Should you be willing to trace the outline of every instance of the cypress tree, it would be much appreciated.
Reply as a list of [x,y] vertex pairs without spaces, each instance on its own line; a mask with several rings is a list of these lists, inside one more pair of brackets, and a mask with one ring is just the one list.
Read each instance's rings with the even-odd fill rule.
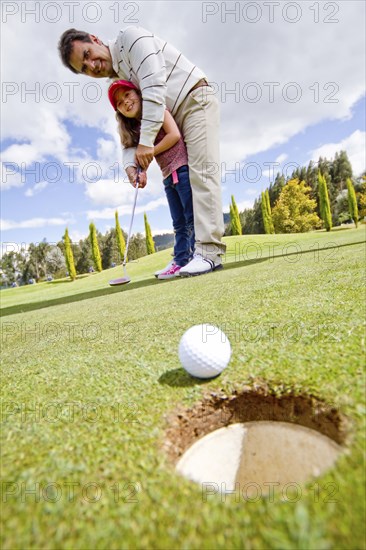
[[332,219],[329,198],[327,184],[325,177],[319,172],[318,175],[318,185],[319,203],[320,215],[324,223],[326,231],[330,231],[332,227]]
[[348,195],[349,211],[350,215],[354,222],[357,228],[358,226],[358,209],[356,195],[354,187],[350,178],[347,178],[346,183],[347,183]]
[[261,194],[261,209],[262,213],[263,223],[265,234],[269,234],[270,233],[270,229],[268,216],[267,207],[267,202],[265,198],[265,194],[263,191]]
[[360,189],[356,196],[358,199],[359,211],[358,209],[360,219],[365,218],[366,218],[366,171],[361,177],[360,179],[359,188]]
[[146,213],[144,213],[145,234],[147,255],[149,255],[155,253],[155,247],[152,235],[150,226],[147,219]]
[[234,235],[242,235],[242,231],[239,212],[238,208],[233,195],[232,194],[231,199],[232,201],[230,207],[231,230],[231,234]]
[[126,245],[122,230],[121,229],[118,216],[118,211],[115,211],[115,224],[116,236],[119,254],[120,254],[122,259],[124,258],[125,249]]
[[73,253],[71,245],[71,241],[68,233],[68,229],[66,228],[64,236],[65,252],[64,251],[67,269],[70,277],[73,282],[76,278],[76,272]]
[[230,233],[229,231],[228,235],[234,235],[233,230],[233,220],[234,216],[232,204],[230,203],[229,207],[230,223]]
[[267,188],[264,194],[266,205],[267,214],[269,227],[269,232],[270,234],[274,234],[275,233],[274,228],[274,224],[273,224],[271,208],[270,203],[269,192]]
[[89,227],[90,235],[91,248],[92,252],[92,256],[94,264],[94,266],[98,272],[102,272],[102,265],[100,252],[97,237],[96,227],[95,227],[94,223],[90,223]]

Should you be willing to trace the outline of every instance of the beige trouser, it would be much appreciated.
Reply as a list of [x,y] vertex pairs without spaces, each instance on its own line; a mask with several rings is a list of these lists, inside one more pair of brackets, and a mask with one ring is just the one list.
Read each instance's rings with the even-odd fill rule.
[[174,118],[182,133],[187,147],[188,155],[190,181],[192,189],[196,247],[195,252],[216,262],[220,262],[220,256],[225,253],[226,245],[221,241],[224,231],[221,190],[219,144],[219,126],[220,122],[219,105],[217,98],[213,95],[211,87],[203,86],[191,91],[181,104]]

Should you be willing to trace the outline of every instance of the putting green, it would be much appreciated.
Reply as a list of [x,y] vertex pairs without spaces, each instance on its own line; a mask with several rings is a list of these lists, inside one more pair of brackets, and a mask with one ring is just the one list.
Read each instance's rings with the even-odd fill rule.
[[[228,250],[223,271],[185,280],[157,281],[152,274],[170,260],[170,251],[164,251],[127,265],[131,284],[110,288],[107,281],[121,275],[121,266],[71,282],[54,282],[2,291],[2,302],[2,548],[88,549],[153,548],[255,548],[364,548],[364,338],[364,297],[365,227],[297,235],[227,237]],[[250,502],[235,495],[212,494],[206,499],[200,486],[179,476],[165,447],[172,417],[194,408],[212,393],[228,395],[264,383],[272,396],[305,395],[319,398],[348,419],[348,432],[343,452],[334,466],[318,478],[303,485],[296,495],[275,494],[273,499],[260,498]],[[190,326],[207,322],[220,327],[229,337],[233,352],[229,365],[218,379],[203,381],[192,379],[180,366],[177,353],[180,337]]]

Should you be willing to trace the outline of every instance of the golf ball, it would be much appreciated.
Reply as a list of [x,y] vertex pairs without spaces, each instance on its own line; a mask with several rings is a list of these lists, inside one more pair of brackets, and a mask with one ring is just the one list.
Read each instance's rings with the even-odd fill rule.
[[227,366],[230,360],[231,354],[231,345],[226,335],[218,327],[208,324],[194,325],[186,331],[181,338],[179,346],[179,358],[183,367],[190,375],[200,378],[210,378],[219,375]]

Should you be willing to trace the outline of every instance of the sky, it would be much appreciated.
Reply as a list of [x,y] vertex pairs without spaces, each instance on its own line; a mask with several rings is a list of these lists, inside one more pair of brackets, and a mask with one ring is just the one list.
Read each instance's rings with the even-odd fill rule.
[[[86,237],[91,220],[103,234],[114,225],[114,212],[118,210],[122,228],[126,231],[129,225],[134,193],[124,174],[114,114],[107,97],[108,81],[73,74],[62,65],[57,52],[58,39],[64,30],[73,27],[95,34],[107,44],[117,36],[119,29],[132,25],[141,26],[170,42],[204,71],[221,106],[220,148],[223,206],[226,213],[233,194],[240,210],[251,207],[256,197],[273,182],[278,171],[288,177],[294,169],[322,156],[330,159],[341,150],[346,150],[356,177],[365,170],[365,2],[352,0],[328,1],[274,1],[232,2],[191,0],[86,2],[80,1],[1,1],[1,253],[19,250],[44,239],[51,243],[59,242],[67,226],[73,242]],[[145,211],[154,234],[173,231],[159,167],[154,162],[149,169],[147,187],[139,192],[133,231],[143,232]]]

